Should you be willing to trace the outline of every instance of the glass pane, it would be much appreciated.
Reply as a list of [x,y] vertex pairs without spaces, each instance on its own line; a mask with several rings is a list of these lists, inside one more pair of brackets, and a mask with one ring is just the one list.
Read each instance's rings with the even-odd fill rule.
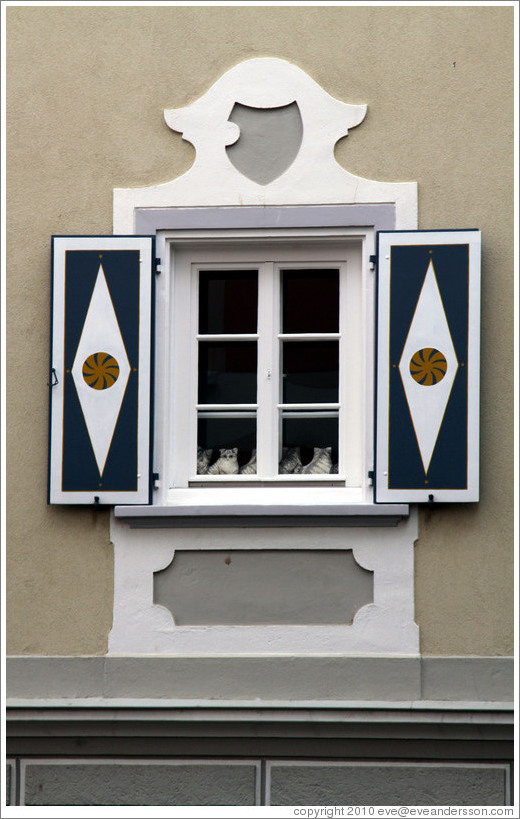
[[338,473],[338,417],[282,417],[282,451],[280,455],[279,468],[279,474],[327,474]]
[[283,403],[338,403],[339,367],[339,346],[338,341],[314,341],[310,342],[282,342],[282,366],[283,378],[282,399]]
[[208,417],[198,419],[198,436],[197,473],[202,474],[256,474],[256,417],[222,419]]
[[306,269],[304,270],[282,270],[282,328],[284,333],[339,332],[339,271],[335,269]]
[[199,334],[218,334],[257,333],[257,306],[258,274],[256,270],[226,271],[199,271]]
[[257,393],[257,342],[200,342],[199,344],[199,363],[198,402],[202,404],[255,404]]

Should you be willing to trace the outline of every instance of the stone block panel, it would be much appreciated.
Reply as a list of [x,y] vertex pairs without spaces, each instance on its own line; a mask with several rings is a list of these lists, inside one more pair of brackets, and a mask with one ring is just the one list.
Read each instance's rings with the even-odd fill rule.
[[7,759],[6,764],[5,792],[6,800],[6,805],[7,807],[15,803],[14,795],[15,781],[16,772],[15,767],[15,763]]
[[359,806],[376,805],[436,806],[507,805],[508,770],[505,765],[494,765],[442,763],[438,764],[375,763],[293,762],[270,762],[267,769],[269,804],[277,806],[300,805],[342,805]]
[[259,764],[252,762],[152,761],[96,760],[66,761],[22,761],[22,784],[25,806],[71,806],[88,805],[111,806],[139,805],[174,806],[253,806],[258,802]]

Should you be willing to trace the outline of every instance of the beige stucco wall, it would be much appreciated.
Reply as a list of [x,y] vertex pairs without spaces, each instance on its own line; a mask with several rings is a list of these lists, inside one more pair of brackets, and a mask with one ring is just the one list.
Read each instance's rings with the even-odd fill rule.
[[420,228],[480,228],[483,233],[482,401],[481,502],[477,505],[445,507],[421,512],[420,539],[416,547],[417,613],[423,652],[431,654],[508,654],[512,652],[513,548],[513,262],[512,257],[513,9],[509,7],[7,7],[7,366],[8,654],[104,654],[111,622],[113,569],[107,513],[46,506],[48,362],[51,234],[104,234],[112,232],[112,188],[153,185],[174,178],[189,168],[194,150],[165,126],[162,111],[192,102],[232,65],[255,56],[274,56],[294,61],[336,98],[369,105],[367,119],[337,146],[337,160],[355,174],[376,180],[418,181]]

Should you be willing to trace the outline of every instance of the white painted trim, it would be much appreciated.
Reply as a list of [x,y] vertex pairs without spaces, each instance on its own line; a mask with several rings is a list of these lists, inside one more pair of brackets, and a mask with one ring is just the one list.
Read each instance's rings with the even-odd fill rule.
[[404,759],[396,761],[392,760],[377,760],[373,761],[357,760],[336,760],[308,759],[302,760],[281,759],[277,760],[268,760],[267,763],[268,768],[292,766],[303,767],[373,767],[420,767],[439,768],[452,767],[475,768],[495,768],[503,770],[505,772],[509,770],[509,766],[503,763],[489,762],[462,762],[454,760],[437,761],[433,762],[429,761],[413,761],[408,759]]
[[[357,519],[362,518],[366,526],[377,526],[380,518],[387,519],[386,525],[396,525],[400,518],[409,516],[408,504],[379,504],[357,502],[355,495],[351,503],[344,489],[321,487],[301,487],[285,489],[280,499],[280,487],[269,486],[262,489],[263,502],[253,502],[249,489],[233,489],[232,499],[223,504],[221,491],[217,489],[195,489],[177,490],[174,494],[175,503],[161,506],[115,506],[114,513],[116,518],[130,520],[133,526],[138,520],[147,521],[152,525],[154,520],[160,525],[160,520],[171,520],[172,526],[177,518],[186,516],[199,518],[210,517],[222,518],[231,524],[231,518],[238,517],[245,521],[248,517],[261,516],[272,519],[289,518],[302,518],[302,525],[308,525],[308,517],[318,517],[322,519],[320,525],[327,526],[327,518],[340,518],[347,527],[349,518],[354,526]],[[322,502],[315,500],[318,491],[325,493]],[[303,544],[299,544],[299,550],[307,547]],[[294,519],[291,525],[299,525]],[[278,548],[274,545],[268,548]]]
[[[262,231],[255,232],[260,243],[240,238],[230,231],[234,243],[207,244],[208,239],[201,231],[187,244],[166,231],[164,236],[167,252],[162,267],[171,284],[171,336],[169,348],[173,350],[173,375],[165,368],[160,357],[157,363],[157,381],[166,384],[171,380],[170,399],[171,412],[157,417],[155,424],[157,463],[164,459],[161,470],[171,490],[159,497],[177,507],[186,486],[206,485],[207,489],[196,489],[200,505],[205,491],[211,492],[211,484],[235,482],[239,485],[269,481],[273,486],[291,480],[296,484],[329,482],[347,489],[336,501],[342,505],[350,500],[369,502],[373,496],[366,476],[373,463],[364,460],[370,441],[364,442],[363,433],[372,441],[372,425],[365,420],[372,417],[372,405],[368,406],[364,398],[365,368],[373,381],[373,362],[364,359],[367,320],[362,312],[367,306],[363,295],[373,296],[373,277],[361,264],[364,244],[373,242],[372,230],[367,228],[330,241],[318,241],[313,230],[301,229],[289,244],[282,240],[284,231],[279,232],[275,242],[261,239]],[[278,340],[285,336],[280,332],[279,287],[280,269],[333,267],[338,269],[340,282],[340,332],[321,334],[319,338],[338,338],[341,377],[337,402],[339,434],[345,439],[340,444],[340,476],[278,476],[279,372]],[[245,267],[258,270],[258,333],[232,337],[258,340],[258,391],[256,408],[258,473],[253,476],[197,476],[195,468],[195,454],[197,450],[197,402],[198,340],[212,337],[198,334],[198,271],[217,268],[240,269]],[[267,502],[275,506],[285,498],[271,491],[268,500],[263,486],[260,490],[250,486],[246,503],[266,507]],[[317,492],[313,498],[313,506],[331,505],[326,492]],[[242,490],[227,487],[225,505],[231,505]],[[292,493],[291,502],[306,507],[309,501],[302,496],[299,501],[297,491]],[[158,338],[168,335],[168,328],[157,322]],[[261,376],[268,368],[272,374],[269,380]],[[304,245],[310,234],[313,244]],[[311,405],[315,414],[320,405]],[[200,244],[201,233],[207,243]]]
[[207,758],[189,757],[172,759],[167,757],[160,759],[155,759],[148,757],[111,757],[107,758],[93,757],[70,757],[65,759],[61,757],[48,757],[44,758],[21,759],[21,764],[27,766],[64,765],[111,765],[115,764],[122,765],[136,765],[143,764],[147,766],[158,765],[168,767],[192,765],[206,766],[211,765],[219,766],[226,765],[251,766],[260,771],[260,762],[255,759],[249,759],[229,757]]
[[[183,423],[178,423],[178,406],[170,377],[176,352],[170,341],[171,327],[184,317],[184,302],[191,298],[182,292],[183,282],[172,274],[177,253],[183,254],[185,247],[195,244],[203,253],[211,243],[223,246],[241,241],[246,247],[261,247],[266,241],[311,240],[319,245],[330,239],[332,245],[361,242],[362,252],[361,313],[368,329],[374,326],[374,274],[369,269],[369,258],[374,252],[374,231],[392,228],[395,223],[395,207],[391,203],[368,205],[354,205],[258,207],[184,207],[137,209],[138,227],[156,233],[157,255],[163,261],[161,275],[157,277],[156,306],[156,372],[166,374],[155,381],[155,418],[154,471],[160,474],[153,500],[154,506],[169,503],[176,505],[181,502],[178,489],[169,491],[169,463],[175,465],[180,457],[188,461],[192,450]],[[361,437],[365,447],[362,487],[360,491],[349,487],[338,501],[342,504],[363,503],[372,499],[371,480],[366,478],[373,465],[373,423],[374,345],[373,332],[363,332],[363,350],[365,366],[364,390],[360,400],[364,400]],[[184,455],[179,451],[174,459],[174,441],[186,450]],[[173,480],[178,487],[183,480],[176,472]],[[227,492],[228,503],[232,502],[232,494]],[[180,311],[180,318],[175,311],[176,303]]]
[[[355,722],[370,723],[377,711],[377,721],[392,723],[397,711],[400,721],[414,723],[421,722],[459,724],[486,722],[501,725],[514,723],[514,702],[477,701],[385,700],[245,700],[187,699],[120,697],[73,698],[7,698],[8,719],[39,721],[43,720],[60,721],[66,713],[66,721],[83,720],[85,716],[81,709],[89,708],[89,720],[95,720],[94,712],[99,710],[101,720],[110,709],[130,709],[130,719],[137,719],[136,709],[140,709],[139,720],[145,720],[152,709],[160,712],[162,721],[218,721],[224,719],[248,722],[254,717],[255,721],[328,722]],[[75,715],[73,709],[79,709]]]

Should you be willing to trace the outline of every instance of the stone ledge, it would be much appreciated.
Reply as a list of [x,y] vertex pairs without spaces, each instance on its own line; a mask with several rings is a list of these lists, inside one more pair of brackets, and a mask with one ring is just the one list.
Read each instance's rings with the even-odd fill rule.
[[322,655],[301,657],[284,655],[266,656],[141,656],[70,657],[14,656],[6,658],[6,693],[8,702],[45,701],[65,701],[71,705],[83,700],[91,702],[175,702],[189,704],[207,701],[214,706],[231,702],[248,707],[279,702],[287,706],[332,707],[336,704],[352,703],[364,708],[373,703],[405,703],[404,708],[423,706],[449,708],[449,703],[468,703],[471,711],[479,704],[512,702],[514,698],[514,660],[508,657],[397,657]]

